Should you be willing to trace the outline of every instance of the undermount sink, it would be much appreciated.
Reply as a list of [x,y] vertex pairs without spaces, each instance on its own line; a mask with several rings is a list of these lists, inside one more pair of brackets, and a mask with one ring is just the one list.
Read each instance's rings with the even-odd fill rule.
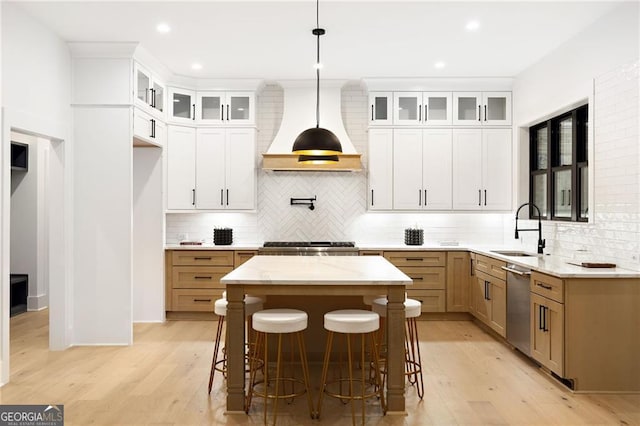
[[499,250],[492,250],[491,252],[505,256],[512,257],[536,257],[536,255],[520,251],[515,251],[503,250],[505,251]]

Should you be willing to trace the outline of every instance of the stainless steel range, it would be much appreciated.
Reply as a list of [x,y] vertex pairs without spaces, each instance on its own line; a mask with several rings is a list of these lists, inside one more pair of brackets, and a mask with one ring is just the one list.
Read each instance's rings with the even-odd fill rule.
[[259,248],[258,255],[292,255],[315,256],[356,256],[359,254],[354,242],[340,242],[320,241],[298,242],[274,241],[264,242],[263,247]]

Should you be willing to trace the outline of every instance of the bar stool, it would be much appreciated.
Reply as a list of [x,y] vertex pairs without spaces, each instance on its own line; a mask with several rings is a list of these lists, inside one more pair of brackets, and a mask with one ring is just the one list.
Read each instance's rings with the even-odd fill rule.
[[[405,374],[408,380],[411,385],[416,385],[417,392],[420,399],[422,399],[424,394],[424,386],[420,351],[416,318],[420,317],[421,311],[421,304],[418,300],[406,298],[404,303],[406,323],[405,332]],[[372,306],[373,311],[379,314],[382,318],[386,317],[388,300],[385,297],[374,300]],[[386,379],[386,362],[383,371],[383,385]]]
[[[268,399],[274,399],[273,418],[273,424],[276,424],[279,399],[288,399],[307,394],[310,418],[314,418],[313,405],[309,384],[309,374],[305,343],[302,332],[307,328],[308,316],[306,312],[294,309],[281,308],[262,310],[253,314],[252,325],[256,333],[256,350],[263,349],[264,375],[263,381],[256,381],[257,368],[253,365],[256,360],[252,361],[246,407],[247,415],[250,409],[253,395],[264,398],[264,422],[267,422]],[[282,337],[286,334],[292,335],[291,361],[293,365],[293,337],[296,337],[303,378],[294,377],[292,370],[289,377],[285,377],[282,367]],[[268,365],[268,334],[277,335],[276,373],[274,378],[270,377]],[[291,393],[280,394],[280,386],[286,388],[286,383],[292,383]],[[271,394],[268,389],[272,382],[275,382],[275,391]],[[296,383],[304,385],[304,389],[296,391],[295,387]],[[262,383],[262,387],[258,386]]]
[[[223,358],[219,360],[218,356],[223,328],[227,310],[227,305],[226,292],[223,292],[223,298],[216,300],[214,304],[214,311],[218,318],[217,329],[214,344],[214,349],[208,388],[208,393],[211,393],[215,372],[219,370],[226,378],[226,364],[227,360],[226,355],[225,348],[222,349],[223,353]],[[248,319],[250,317],[256,312],[263,309],[263,301],[261,298],[250,296],[245,296],[244,300],[245,304],[245,314]],[[251,358],[253,354],[250,347],[247,357]]]
[[[326,392],[330,396],[351,402],[352,422],[355,426],[355,409],[354,400],[362,400],[362,424],[365,424],[365,400],[374,397],[379,398],[383,413],[386,413],[383,388],[381,379],[378,352],[375,343],[375,334],[379,327],[379,315],[374,312],[363,310],[354,310],[348,309],[328,312],[324,316],[324,327],[328,332],[326,348],[324,357],[319,399],[316,417],[320,418],[323,396]],[[344,335],[346,341],[348,361],[348,379],[339,378],[333,381],[327,382],[328,367],[330,363],[333,340],[335,332]],[[353,364],[352,360],[351,339],[354,334],[360,334],[360,352],[361,356],[360,365],[361,369],[360,386],[360,394],[356,395],[354,391]],[[372,356],[375,369],[376,382],[373,387],[373,391],[365,393],[369,381],[365,374],[365,335],[369,336]],[[340,392],[331,392],[328,388],[329,384],[340,383]],[[348,382],[349,388],[348,394],[342,394],[342,385],[344,381]]]

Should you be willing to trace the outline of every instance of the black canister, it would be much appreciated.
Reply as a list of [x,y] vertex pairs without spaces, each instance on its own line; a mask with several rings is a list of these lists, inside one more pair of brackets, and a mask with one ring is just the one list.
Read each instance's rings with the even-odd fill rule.
[[405,230],[405,245],[422,245],[424,241],[424,236],[423,229],[413,229],[409,228]]
[[233,230],[230,228],[214,228],[213,241],[215,245],[231,245],[233,242]]

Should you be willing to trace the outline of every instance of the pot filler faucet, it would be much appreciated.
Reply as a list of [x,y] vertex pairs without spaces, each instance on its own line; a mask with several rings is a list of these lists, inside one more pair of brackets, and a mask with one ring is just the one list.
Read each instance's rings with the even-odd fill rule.
[[[543,249],[545,248],[546,244],[545,245],[546,240],[542,239],[541,214],[539,208],[535,204],[531,203],[524,203],[518,208],[516,212],[515,223],[515,239],[519,239],[519,231],[538,231],[538,249],[536,253],[543,254]],[[527,205],[531,205],[534,209],[535,208],[538,214],[538,229],[531,228],[527,229],[518,229],[518,215],[521,209]]]

